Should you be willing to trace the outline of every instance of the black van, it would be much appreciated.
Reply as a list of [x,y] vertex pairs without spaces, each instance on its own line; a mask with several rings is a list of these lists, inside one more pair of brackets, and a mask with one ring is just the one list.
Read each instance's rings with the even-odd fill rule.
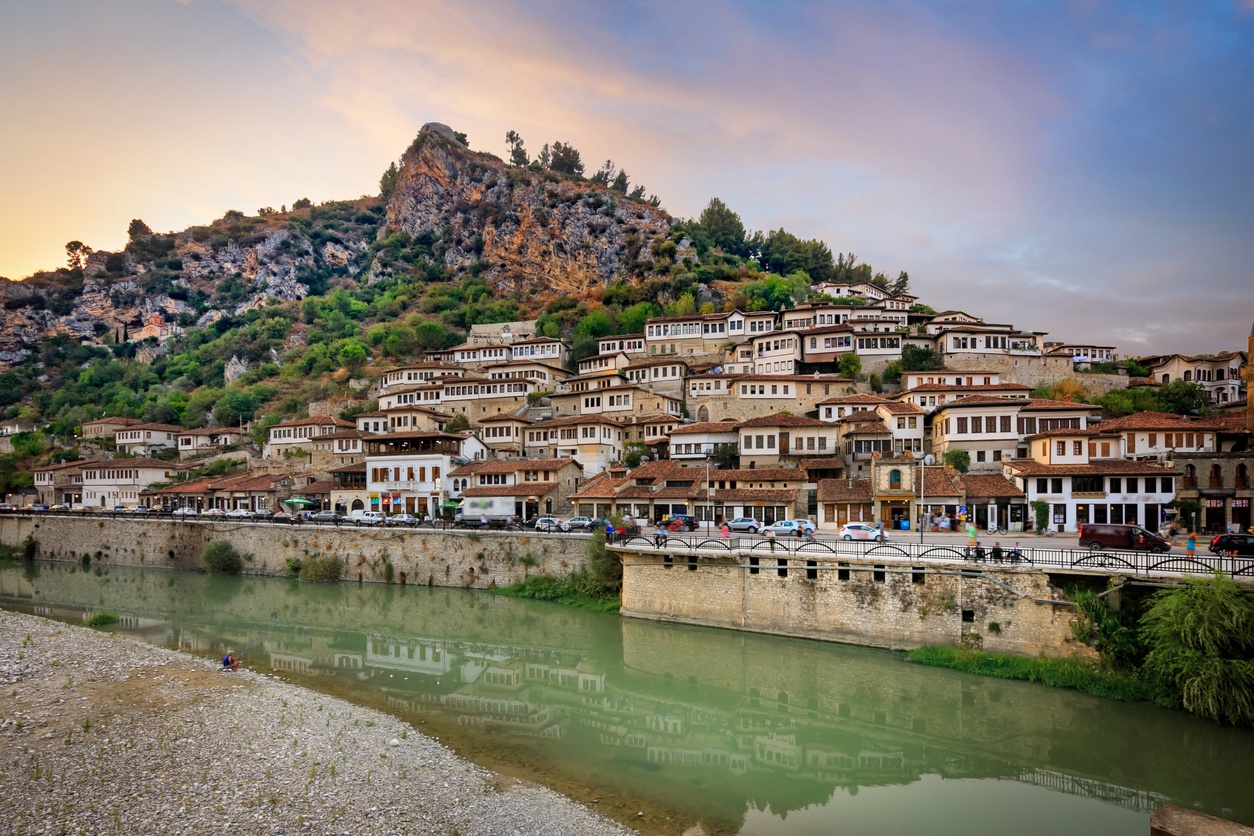
[[1122,550],[1148,551],[1152,553],[1167,553],[1171,547],[1171,542],[1138,526],[1117,524],[1086,524],[1079,526],[1079,545],[1092,550],[1100,550],[1106,548]]

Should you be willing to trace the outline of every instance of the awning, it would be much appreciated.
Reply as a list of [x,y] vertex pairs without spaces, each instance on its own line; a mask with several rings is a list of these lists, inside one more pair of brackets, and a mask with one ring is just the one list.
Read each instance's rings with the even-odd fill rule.
[[445,502],[441,507],[444,509],[455,509],[460,507],[461,502]]
[[284,504],[288,504],[304,506],[314,505],[318,503],[302,497],[292,497],[283,501]]

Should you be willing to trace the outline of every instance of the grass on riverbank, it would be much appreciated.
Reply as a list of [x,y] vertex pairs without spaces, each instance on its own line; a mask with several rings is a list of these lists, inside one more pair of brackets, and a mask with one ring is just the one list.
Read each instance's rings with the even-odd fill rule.
[[523,583],[495,589],[494,594],[517,598],[555,602],[595,612],[616,613],[620,608],[620,598],[615,594],[608,594],[599,586],[582,575],[572,575],[565,578],[554,578],[546,576],[532,576]]
[[1023,657],[981,651],[949,646],[929,646],[906,652],[907,661],[998,678],[1033,682],[1075,690],[1102,698],[1125,701],[1155,701],[1157,694],[1154,688],[1131,676],[1102,670],[1090,663],[1073,658]]

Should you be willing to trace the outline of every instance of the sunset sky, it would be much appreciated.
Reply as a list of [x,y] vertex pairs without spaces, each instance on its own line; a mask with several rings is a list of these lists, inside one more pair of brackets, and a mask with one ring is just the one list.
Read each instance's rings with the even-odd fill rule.
[[120,249],[132,217],[160,230],[177,230],[239,210],[376,193],[380,174],[428,120],[468,133],[471,147],[506,157],[505,132],[518,130],[533,154],[553,139],[575,144],[591,170],[610,157],[679,217],[693,216],[718,195],[753,229],[783,228],[857,257],[891,276],[907,269],[921,301],[1052,334],[1050,338],[1114,344],[1124,353],[1242,349],[1254,315],[1254,0],[1226,2],[668,2],[218,0],[0,1],[0,274],[14,279],[65,263],[64,244],[76,238],[97,249]]

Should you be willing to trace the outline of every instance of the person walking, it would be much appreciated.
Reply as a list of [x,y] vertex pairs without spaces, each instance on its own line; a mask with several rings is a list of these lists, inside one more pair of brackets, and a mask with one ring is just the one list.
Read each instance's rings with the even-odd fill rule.
[[764,533],[769,544],[770,550],[773,554],[775,551],[775,533],[773,529],[769,527],[765,527]]
[[728,540],[730,535],[730,530],[729,525],[725,520],[720,529],[720,533],[721,539]]
[[1187,535],[1186,544],[1186,550],[1188,557],[1192,558],[1196,556],[1196,545],[1197,535],[1191,529]]

